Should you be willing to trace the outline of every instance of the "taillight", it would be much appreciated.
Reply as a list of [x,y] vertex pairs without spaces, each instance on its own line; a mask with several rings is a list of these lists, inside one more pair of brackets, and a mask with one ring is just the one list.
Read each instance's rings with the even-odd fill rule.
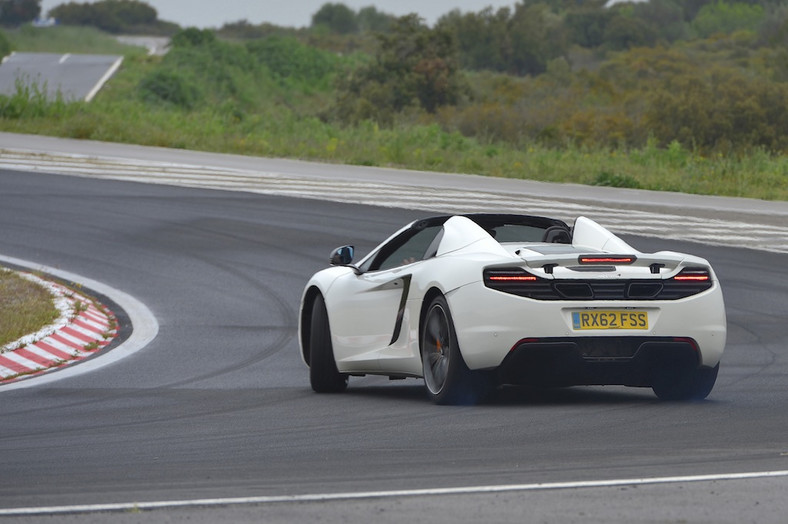
[[483,278],[486,286],[494,288],[504,287],[508,285],[526,284],[536,282],[543,279],[529,273],[523,269],[518,267],[512,268],[489,268],[484,270],[483,274]]
[[685,268],[673,277],[662,281],[664,287],[660,297],[668,300],[688,297],[708,290],[713,287],[713,283],[709,269],[700,267]]
[[678,282],[695,282],[693,283],[711,282],[711,276],[709,271],[704,268],[685,268],[678,274],[671,279]]
[[487,279],[491,282],[515,282],[534,281],[538,280],[536,276],[526,275],[489,275]]
[[551,300],[556,295],[552,288],[551,280],[534,275],[519,267],[499,267],[497,268],[486,268],[483,272],[483,277],[484,285],[488,288],[501,292],[539,300]]

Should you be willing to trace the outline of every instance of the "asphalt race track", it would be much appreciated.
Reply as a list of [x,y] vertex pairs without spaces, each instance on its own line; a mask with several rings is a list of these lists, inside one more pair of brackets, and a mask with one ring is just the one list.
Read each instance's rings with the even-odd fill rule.
[[[783,522],[788,508],[788,346],[788,255],[633,237],[626,238],[640,250],[675,249],[710,258],[724,286],[729,322],[728,344],[717,385],[707,402],[662,403],[650,391],[615,387],[505,391],[484,406],[438,407],[427,402],[420,380],[391,382],[378,377],[352,379],[347,394],[314,395],[297,352],[296,315],[300,293],[308,275],[325,266],[332,247],[353,242],[362,254],[407,221],[426,212],[237,193],[0,170],[0,254],[82,275],[133,296],[151,310],[159,322],[158,336],[141,351],[100,370],[34,387],[0,392],[0,509],[138,503],[141,511],[122,505],[117,513],[98,512],[100,505],[70,514],[7,515],[2,522],[401,522],[407,520],[440,522]],[[184,501],[178,508],[148,509],[144,502]]]

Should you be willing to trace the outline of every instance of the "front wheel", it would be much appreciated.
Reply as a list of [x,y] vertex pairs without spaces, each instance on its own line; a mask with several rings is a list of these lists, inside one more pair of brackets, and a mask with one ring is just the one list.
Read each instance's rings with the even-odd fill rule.
[[318,295],[313,302],[310,329],[310,360],[309,364],[311,386],[314,391],[320,393],[327,393],[342,392],[347,388],[348,376],[338,372],[333,352],[330,329],[326,307],[322,295]]
[[426,388],[431,399],[438,404],[473,404],[482,399],[488,388],[485,377],[468,369],[461,355],[451,315],[446,300],[443,296],[438,296],[430,304],[425,317],[421,338],[422,367]]
[[664,372],[659,375],[652,386],[654,392],[660,400],[673,401],[702,400],[708,396],[715,385],[719,369],[719,362],[714,368],[704,367],[689,371],[676,373]]

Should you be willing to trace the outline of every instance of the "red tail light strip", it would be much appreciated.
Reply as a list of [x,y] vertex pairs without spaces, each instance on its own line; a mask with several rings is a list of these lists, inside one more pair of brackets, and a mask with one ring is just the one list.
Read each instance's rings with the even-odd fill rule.
[[491,275],[487,278],[491,281],[507,282],[526,281],[534,281],[538,280],[536,276],[522,275]]
[[709,271],[703,268],[685,268],[677,275],[673,277],[673,281],[696,282],[707,282],[711,280]]
[[708,275],[678,275],[673,278],[676,281],[708,281],[711,277]]
[[636,257],[632,256],[583,256],[579,257],[579,264],[631,264],[636,261]]

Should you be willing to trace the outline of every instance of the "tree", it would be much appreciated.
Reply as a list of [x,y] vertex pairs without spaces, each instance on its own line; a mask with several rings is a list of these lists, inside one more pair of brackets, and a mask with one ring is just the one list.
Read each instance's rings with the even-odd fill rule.
[[39,16],[41,11],[40,0],[0,0],[0,24],[7,26],[18,26],[32,21]]
[[685,22],[683,12],[681,7],[676,0],[649,0],[651,1],[634,4],[633,9],[633,15],[644,23],[655,32],[657,38],[662,39],[668,42],[673,42],[677,40],[686,40],[689,36],[689,25]]
[[765,16],[764,9],[759,5],[750,5],[743,3],[730,3],[719,1],[702,7],[693,21],[691,25],[700,37],[705,38],[717,33],[729,34],[739,30],[755,31]]
[[361,32],[384,32],[388,31],[396,18],[396,17],[377,10],[374,6],[368,6],[360,9],[357,16],[358,28]]
[[783,102],[788,96],[788,85],[781,83],[768,82],[758,78],[754,78],[735,69],[716,66],[706,73],[693,72],[668,78],[661,89],[655,90],[648,96],[648,108],[644,115],[647,124],[655,137],[664,145],[676,140],[688,148],[694,148],[703,152],[722,151],[743,151],[753,147],[761,147],[774,152],[784,152],[788,146],[788,109]]
[[312,27],[317,27],[322,26],[326,27],[332,32],[340,34],[349,34],[358,32],[358,23],[356,13],[345,5],[340,3],[325,3],[312,17]]
[[548,62],[565,54],[567,49],[566,34],[562,26],[560,17],[551,11],[543,4],[524,2],[515,6],[515,10],[509,23],[508,32],[511,47],[507,61],[509,65],[511,73],[519,75],[533,75],[542,73],[546,71]]
[[114,14],[119,18],[127,25],[139,25],[154,24],[157,20],[158,14],[156,9],[145,3],[133,0],[114,0],[112,3]]
[[93,8],[88,4],[81,4],[74,2],[68,2],[70,3],[58,5],[49,11],[49,15],[55,18],[61,23],[67,25],[91,25],[93,22]]
[[773,8],[762,24],[759,31],[759,39],[762,45],[764,44],[785,49],[788,49],[788,6],[782,6],[777,8]]
[[463,91],[464,82],[460,70],[456,42],[451,32],[441,28],[429,29],[415,14],[397,18],[389,33],[379,35],[379,45],[373,62],[355,71],[341,83],[334,112],[339,119],[348,122],[371,119],[384,123],[390,122],[394,114],[412,106],[419,107],[429,112],[435,112],[439,106],[455,104]]
[[654,30],[650,25],[640,19],[632,17],[620,15],[613,18],[607,26],[604,37],[605,42],[608,47],[615,50],[622,50],[634,47],[649,46],[653,44],[656,38]]
[[564,20],[564,24],[569,32],[569,37],[572,42],[583,47],[592,48],[600,46],[603,42],[606,27],[614,15],[614,12],[608,9],[590,8],[583,8],[566,13]]
[[682,9],[683,15],[685,22],[691,22],[696,16],[699,11],[706,5],[714,1],[715,0],[684,0],[678,3]]
[[50,15],[66,25],[83,25],[92,26],[113,33],[123,32],[136,26],[151,26],[157,23],[157,11],[146,3],[134,0],[102,0],[94,3],[79,3],[71,2],[57,6],[49,11]]
[[439,19],[437,27],[453,32],[457,41],[461,63],[464,68],[479,70],[505,71],[509,68],[507,52],[509,43],[508,34],[508,24],[512,14],[508,8],[503,8],[495,12],[489,7],[477,13],[469,13],[463,14],[458,10],[452,11]]

